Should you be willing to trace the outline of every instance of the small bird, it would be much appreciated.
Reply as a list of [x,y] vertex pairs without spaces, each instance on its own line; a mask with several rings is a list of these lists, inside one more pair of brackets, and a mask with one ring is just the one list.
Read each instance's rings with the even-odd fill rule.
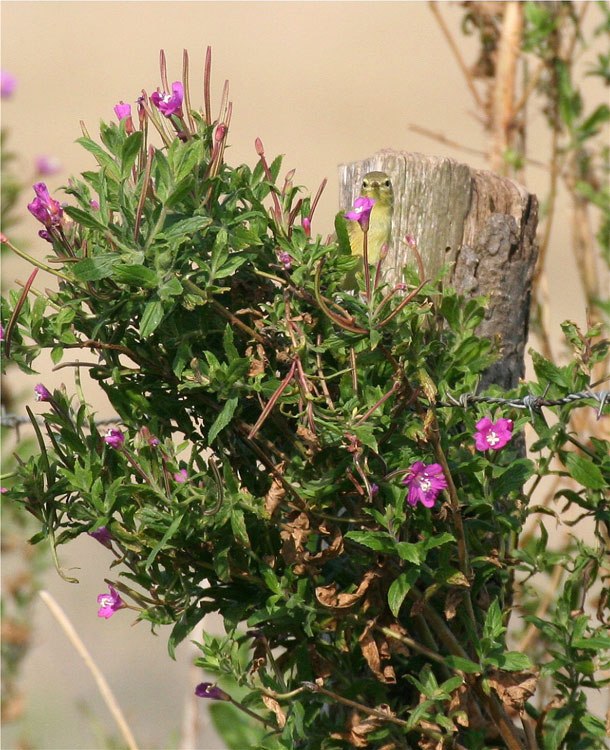
[[[374,264],[378,262],[383,245],[389,246],[391,234],[393,207],[393,190],[391,181],[386,173],[378,171],[372,171],[363,176],[360,196],[376,200],[370,215],[367,243],[368,264]],[[357,221],[347,220],[347,227],[352,255],[363,256],[363,232]]]

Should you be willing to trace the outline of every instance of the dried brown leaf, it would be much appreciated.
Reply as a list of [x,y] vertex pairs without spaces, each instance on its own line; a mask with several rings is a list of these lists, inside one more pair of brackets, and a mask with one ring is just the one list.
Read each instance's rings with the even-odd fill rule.
[[273,698],[262,693],[262,700],[266,707],[274,713],[276,717],[277,722],[279,729],[283,729],[286,723],[286,715],[282,709],[279,703]]
[[[271,517],[285,497],[286,491],[280,479],[275,475],[272,480],[271,486],[265,497],[265,509]],[[282,462],[275,467],[278,474],[283,475],[285,467],[285,462]]]
[[508,708],[518,711],[522,711],[524,707],[525,702],[535,693],[539,677],[538,673],[529,670],[525,670],[520,672],[511,672],[499,670],[490,670],[488,677],[490,685],[496,692],[504,705]]
[[377,618],[368,621],[363,632],[359,638],[359,642],[363,655],[366,660],[369,667],[378,680],[387,684],[392,684],[396,682],[396,678],[394,670],[391,664],[382,664],[382,661],[387,661],[390,657],[390,650],[384,635],[375,631],[377,622]]
[[317,435],[310,429],[303,425],[299,425],[296,431],[297,435],[303,442],[305,444],[308,457],[313,457],[320,451],[321,447]]
[[451,589],[448,594],[445,600],[445,607],[444,609],[445,617],[448,621],[454,618],[459,607],[463,599],[463,593],[456,589]]
[[355,592],[351,593],[343,593],[337,594],[337,587],[335,583],[325,586],[317,587],[315,591],[317,597],[322,605],[339,609],[345,609],[352,606],[363,597],[372,581],[379,577],[379,573],[375,571],[368,571]]

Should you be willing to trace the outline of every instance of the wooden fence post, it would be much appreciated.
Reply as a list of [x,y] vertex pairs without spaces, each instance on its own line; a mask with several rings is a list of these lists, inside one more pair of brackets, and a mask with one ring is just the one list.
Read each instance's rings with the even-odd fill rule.
[[481,389],[494,382],[506,389],[514,387],[524,374],[524,351],[527,337],[532,280],[537,257],[536,232],[538,203],[536,197],[515,181],[484,170],[478,170],[449,158],[392,150],[384,150],[362,161],[339,166],[341,207],[351,206],[359,194],[362,175],[377,169],[388,174],[392,180],[395,200],[391,245],[386,263],[384,278],[391,283],[401,280],[401,270],[405,263],[415,261],[405,239],[407,234],[415,238],[428,278],[432,277],[447,263],[453,264],[446,281],[467,297],[489,296],[490,300],[486,317],[477,330],[478,335],[491,337],[500,336],[502,357],[484,373]]

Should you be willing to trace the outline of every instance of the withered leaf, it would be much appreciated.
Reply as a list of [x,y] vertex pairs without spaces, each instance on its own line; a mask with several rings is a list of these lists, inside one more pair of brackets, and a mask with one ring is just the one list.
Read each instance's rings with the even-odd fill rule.
[[[265,509],[271,517],[286,495],[286,491],[279,477],[274,476],[270,487],[265,497]],[[282,462],[275,467],[279,475],[283,475],[285,467],[285,462]]]
[[273,698],[264,694],[262,694],[261,698],[266,707],[270,710],[275,714],[278,726],[281,729],[283,729],[286,723],[286,715],[282,709],[279,703]]
[[[382,725],[384,721],[381,717],[369,716],[363,719],[355,709],[347,719],[346,724],[347,731],[343,732],[332,733],[331,737],[337,739],[342,739],[350,743],[353,747],[364,748],[370,745],[366,736]],[[375,707],[389,716],[394,716],[394,714],[386,704]],[[392,743],[389,747],[393,747]]]
[[355,592],[351,593],[343,593],[337,594],[337,587],[335,583],[325,586],[317,587],[315,591],[317,597],[321,604],[332,608],[345,609],[353,606],[356,602],[362,598],[372,581],[380,576],[376,571],[368,571]]
[[451,589],[448,594],[445,600],[445,607],[444,609],[445,617],[448,621],[454,618],[463,598],[463,593],[456,589]]
[[536,689],[539,677],[538,673],[528,670],[517,672],[510,672],[498,669],[496,670],[491,670],[488,674],[489,683],[496,692],[505,706],[518,711],[522,711],[525,703],[534,693]]
[[382,664],[382,661],[387,661],[390,657],[390,652],[385,635],[374,631],[377,622],[377,618],[368,621],[362,633],[359,638],[360,647],[370,669],[378,680],[387,684],[392,684],[396,682],[396,677],[393,667],[389,664]]
[[296,431],[297,435],[303,442],[307,448],[307,452],[310,457],[313,456],[319,452],[321,448],[317,435],[310,429],[303,425],[299,425]]

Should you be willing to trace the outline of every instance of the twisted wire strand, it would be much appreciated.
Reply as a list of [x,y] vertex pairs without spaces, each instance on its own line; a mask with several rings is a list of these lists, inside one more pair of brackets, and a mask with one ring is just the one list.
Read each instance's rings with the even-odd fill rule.
[[[593,400],[598,402],[597,413],[597,419],[601,418],[604,408],[610,404],[610,390],[605,389],[598,391],[587,390],[569,394],[557,399],[549,399],[529,393],[519,398],[506,398],[494,396],[485,396],[472,393],[464,393],[457,398],[449,393],[445,394],[446,401],[438,400],[434,406],[440,408],[467,408],[474,404],[482,403],[497,404],[528,411],[533,419],[535,414],[541,413],[543,407],[563,406],[581,400]],[[30,417],[4,413],[3,409],[0,422],[1,426],[17,429],[22,425],[30,424]],[[119,417],[114,417],[94,419],[94,425],[102,425],[115,424],[121,421]],[[36,421],[40,424],[44,424],[44,417],[37,416]]]

